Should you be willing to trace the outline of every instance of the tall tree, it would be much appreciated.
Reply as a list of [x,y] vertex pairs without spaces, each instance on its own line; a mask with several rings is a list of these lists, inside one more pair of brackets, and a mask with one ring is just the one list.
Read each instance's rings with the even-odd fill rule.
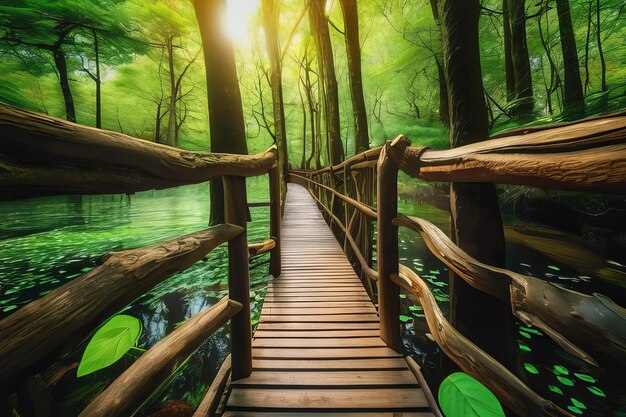
[[[478,21],[480,13],[480,0],[442,0],[441,10],[446,76],[450,98],[451,119],[450,134],[450,143],[453,148],[489,138],[488,116],[483,90],[478,33]],[[452,216],[452,234],[457,244],[470,255],[490,265],[504,266],[504,237],[496,190],[494,184],[468,183],[452,183],[450,193]],[[498,359],[505,361],[508,343],[507,337],[499,337],[508,333],[510,312],[508,305],[471,287],[460,278],[453,276],[451,288],[451,319],[460,331],[475,341]]]
[[[505,67],[507,71],[512,71],[512,74],[506,73],[507,83],[507,91],[510,86],[511,80],[513,84],[512,98],[514,102],[512,110],[512,114],[517,117],[527,117],[532,114],[534,105],[533,94],[532,78],[530,70],[530,58],[528,54],[528,45],[526,37],[526,4],[525,0],[504,0],[505,6],[505,11],[503,15],[505,23],[504,25],[505,43],[508,37],[509,45],[505,45],[505,56],[508,50],[510,58],[505,58],[506,62]],[[507,37],[507,29],[510,31]]]
[[361,52],[359,36],[359,30],[358,13],[356,0],[340,0],[341,9],[343,14],[345,39],[347,54],[348,71],[355,129],[355,155],[369,149],[369,137],[367,121],[367,115],[364,98],[361,65]]
[[[193,3],[202,39],[206,72],[209,113],[209,121],[211,140],[211,152],[222,153],[248,154],[242,104],[232,43],[224,31],[222,23],[226,10],[225,0],[194,0]],[[224,215],[223,184],[221,178],[211,181],[211,204],[210,225],[224,223]]]
[[276,143],[278,148],[281,192],[283,202],[286,194],[286,178],[288,174],[288,150],[285,120],[284,104],[282,80],[282,70],[281,53],[279,47],[278,31],[279,9],[277,0],[262,0],[262,6],[263,24],[267,49],[270,62],[270,83],[272,94],[272,101],[274,124],[274,131]]
[[317,57],[320,64],[320,77],[324,87],[320,86],[324,99],[324,109],[326,120],[328,163],[334,165],[338,164],[344,160],[344,153],[341,138],[339,111],[338,87],[334,65],[334,60],[328,25],[328,20],[325,10],[325,6],[326,2],[322,0],[310,0],[309,13],[309,18],[311,30],[315,42],[317,53]]
[[572,23],[569,0],[554,0],[556,1],[562,52],[564,68],[564,111],[569,115],[574,117],[581,114],[584,110],[584,97],[579,65],[579,62],[574,30]]

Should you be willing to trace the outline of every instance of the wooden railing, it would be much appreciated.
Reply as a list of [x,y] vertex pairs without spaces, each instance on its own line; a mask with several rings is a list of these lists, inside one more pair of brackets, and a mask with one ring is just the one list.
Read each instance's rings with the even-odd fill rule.
[[[351,250],[355,256],[372,298],[378,299],[381,337],[391,348],[401,352],[401,328],[399,320],[399,286],[412,292],[423,306],[428,326],[437,344],[460,368],[486,385],[511,409],[523,416],[561,416],[570,414],[533,391],[511,372],[452,327],[440,310],[427,284],[414,271],[398,262],[398,227],[406,227],[419,233],[432,253],[471,286],[511,304],[513,314],[525,323],[537,326],[562,347],[593,366],[598,365],[594,355],[603,355],[626,365],[626,342],[622,330],[626,324],[626,311],[606,297],[591,296],[557,286],[539,279],[481,263],[456,246],[440,229],[423,219],[398,215],[397,175],[400,170],[413,177],[429,181],[472,182],[493,182],[593,192],[626,193],[626,112],[554,127],[520,130],[472,145],[441,151],[413,146],[402,136],[379,147],[353,157],[338,165],[315,171],[291,169],[289,181],[305,185],[327,215],[327,220],[344,234],[344,251]],[[371,256],[364,241],[372,239],[371,229],[366,226],[372,220],[377,221],[377,270],[372,269]],[[376,191],[376,207],[372,207],[373,187]],[[335,197],[343,202],[342,207],[336,204]]]
[[[0,321],[0,395],[10,394],[56,359],[90,334],[109,317],[159,283],[199,261],[220,244],[228,242],[228,277],[229,295],[212,307],[194,316],[146,352],[137,360],[80,414],[85,417],[133,415],[211,334],[230,320],[231,353],[221,372],[220,385],[230,373],[233,380],[249,376],[252,368],[249,265],[249,256],[270,252],[270,274],[279,276],[281,268],[280,235],[281,207],[276,147],[255,155],[235,155],[185,151],[107,131],[81,126],[0,103],[0,201],[47,195],[129,193],[150,189],[166,188],[202,182],[221,177],[224,182],[225,216],[226,223],[148,247],[109,253],[102,258],[99,266],[27,305]],[[248,244],[246,228],[248,208],[244,177],[261,175],[269,173],[270,203],[270,212],[270,238],[258,244]],[[220,394],[212,386],[201,408],[208,412],[217,404],[213,396]]]

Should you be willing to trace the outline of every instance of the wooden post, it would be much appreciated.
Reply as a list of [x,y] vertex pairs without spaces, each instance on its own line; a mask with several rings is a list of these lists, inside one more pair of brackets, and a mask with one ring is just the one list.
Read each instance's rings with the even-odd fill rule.
[[231,347],[232,369],[232,381],[247,377],[251,374],[252,368],[251,341],[252,335],[250,305],[250,283],[248,261],[247,224],[247,201],[245,177],[224,176],[223,180],[225,208],[225,222],[244,227],[244,232],[236,238],[230,240],[228,244],[229,270],[229,298],[242,304],[243,309],[231,319]]
[[274,277],[278,277],[281,273],[281,205],[281,187],[279,166],[275,166],[269,172],[270,204],[270,236],[275,242],[275,246],[270,253],[270,274]]
[[400,353],[402,352],[402,341],[400,332],[399,309],[399,288],[391,279],[392,275],[398,273],[399,264],[398,247],[398,236],[397,227],[392,224],[392,220],[397,217],[397,185],[398,167],[387,155],[388,142],[383,149],[378,159],[377,168],[378,175],[377,184],[377,214],[378,234],[377,238],[378,290],[380,326],[380,335],[382,340],[391,348]]

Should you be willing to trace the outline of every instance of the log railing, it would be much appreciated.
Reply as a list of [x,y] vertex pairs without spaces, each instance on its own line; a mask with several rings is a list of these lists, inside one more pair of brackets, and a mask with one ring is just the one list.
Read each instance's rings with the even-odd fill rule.
[[[490,388],[511,409],[524,416],[561,416],[570,414],[534,392],[502,365],[463,336],[449,324],[439,309],[426,283],[406,266],[398,264],[398,227],[406,227],[419,233],[432,253],[473,287],[511,304],[513,314],[523,322],[538,327],[568,352],[596,367],[600,356],[626,365],[626,340],[622,330],[626,325],[626,311],[605,296],[582,294],[539,279],[481,263],[456,246],[439,228],[422,219],[397,214],[397,174],[400,170],[412,177],[430,181],[471,182],[493,182],[591,192],[626,194],[626,112],[548,128],[520,130],[468,146],[439,151],[413,146],[402,136],[380,147],[355,156],[338,165],[316,170],[290,170],[290,181],[306,187],[327,215],[328,222],[344,234],[344,251],[351,250],[357,260],[372,298],[378,299],[381,337],[391,348],[401,351],[398,286],[413,292],[423,306],[430,332],[443,351],[466,372]],[[369,223],[372,219],[377,222],[377,272],[371,268],[372,255],[364,241],[371,241],[371,228],[354,227]],[[336,197],[343,202],[343,213],[337,210]],[[373,197],[377,193],[375,209]]]
[[[110,416],[133,415],[211,334],[230,320],[231,353],[221,373],[232,373],[232,379],[247,377],[252,370],[249,257],[270,252],[270,274],[277,277],[281,272],[280,233],[281,209],[276,147],[255,155],[216,154],[185,151],[112,132],[82,126],[0,103],[0,201],[50,195],[128,193],[198,183],[221,177],[224,182],[226,223],[165,242],[142,248],[110,253],[103,257],[99,266],[23,307],[0,321],[0,396],[9,395],[61,355],[91,334],[102,322],[159,283],[199,261],[220,244],[227,243],[229,262],[228,275],[229,295],[212,307],[194,316],[142,355],[83,411],[81,416]],[[248,245],[246,229],[248,207],[270,205],[270,239]],[[247,203],[245,176],[269,175],[270,203]],[[202,408],[210,412],[215,403],[216,390],[211,387]]]

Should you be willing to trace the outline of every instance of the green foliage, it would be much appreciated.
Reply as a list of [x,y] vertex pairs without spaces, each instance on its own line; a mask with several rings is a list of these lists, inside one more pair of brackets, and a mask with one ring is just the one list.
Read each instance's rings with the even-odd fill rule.
[[77,371],[77,376],[81,377],[92,373],[109,366],[116,362],[136,344],[138,340],[142,330],[141,322],[136,318],[128,315],[117,315],[112,318],[101,327],[94,335],[88,344],[86,348]]
[[448,417],[504,417],[505,415],[499,402],[493,393],[478,381],[466,374],[461,372],[457,372],[446,377],[440,386],[438,394],[438,399],[442,412]]

